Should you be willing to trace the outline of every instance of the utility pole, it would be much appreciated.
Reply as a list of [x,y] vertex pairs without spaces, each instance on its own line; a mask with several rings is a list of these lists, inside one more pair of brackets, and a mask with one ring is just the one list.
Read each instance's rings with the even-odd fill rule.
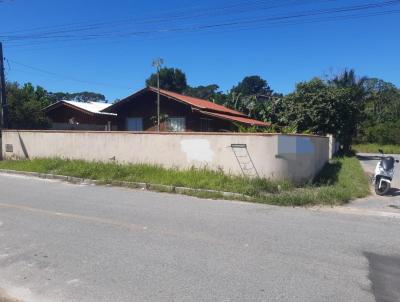
[[154,60],[152,66],[157,68],[157,132],[160,132],[160,69],[164,62],[162,58],[158,58]]
[[1,41],[0,44],[0,83],[1,87],[0,91],[1,103],[1,128],[3,129],[8,128],[8,120],[6,94],[5,79],[4,68],[4,64],[3,49]]

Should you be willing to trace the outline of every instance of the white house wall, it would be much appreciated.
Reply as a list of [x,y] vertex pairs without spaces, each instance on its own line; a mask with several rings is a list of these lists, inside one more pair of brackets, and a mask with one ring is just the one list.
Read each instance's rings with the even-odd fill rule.
[[204,167],[215,170],[222,170],[227,173],[242,175],[242,171],[231,145],[236,144],[246,145],[252,161],[260,177],[275,179],[287,179],[297,182],[307,181],[316,175],[329,159],[329,141],[327,137],[292,135],[264,134],[201,133],[164,133],[100,132],[64,131],[25,131],[7,130],[2,132],[2,154],[4,159],[45,158],[57,158],[80,159],[90,161],[94,161],[126,163],[143,163],[160,165],[169,168],[187,169],[193,167]]

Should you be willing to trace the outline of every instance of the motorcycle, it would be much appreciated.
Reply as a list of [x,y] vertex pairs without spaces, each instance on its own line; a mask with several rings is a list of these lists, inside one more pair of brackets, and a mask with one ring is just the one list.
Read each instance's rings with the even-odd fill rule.
[[379,149],[381,156],[380,160],[377,164],[375,169],[375,173],[372,179],[375,189],[376,195],[384,195],[388,193],[390,189],[392,180],[394,175],[394,170],[395,162],[398,163],[400,161],[391,156],[385,156],[383,150]]

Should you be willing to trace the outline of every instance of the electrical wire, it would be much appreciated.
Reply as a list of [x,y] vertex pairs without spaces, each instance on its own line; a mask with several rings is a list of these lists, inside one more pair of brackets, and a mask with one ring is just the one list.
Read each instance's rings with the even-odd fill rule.
[[[128,30],[90,31],[95,28],[92,26],[79,29],[85,31],[81,34],[76,34],[77,28],[67,29],[60,31],[44,32],[28,35],[4,36],[0,36],[4,40],[8,42],[29,41],[40,41],[39,43],[59,42],[68,41],[78,41],[109,38],[122,38],[140,36],[145,36],[170,33],[183,32],[195,32],[207,30],[217,30],[221,28],[247,26],[251,24],[257,25],[267,23],[287,22],[291,20],[306,19],[311,17],[329,15],[342,15],[348,13],[393,7],[400,4],[400,0],[394,0],[390,1],[377,2],[359,5],[343,6],[326,9],[318,9],[303,11],[285,15],[276,15],[259,18],[252,17],[231,19],[224,22],[203,24],[185,25],[173,27],[163,27],[148,29],[129,31]],[[332,0],[328,2],[334,2]]]
[[37,67],[29,65],[24,63],[18,62],[14,60],[8,59],[8,61],[12,63],[36,72],[53,76],[67,80],[85,84],[108,87],[123,89],[131,89],[131,87],[115,85],[111,85],[107,83],[90,81],[80,79],[66,75],[61,74],[51,71]]
[[[196,10],[192,8],[184,10],[173,11],[172,14],[166,14],[158,16],[159,17],[142,18],[133,17],[120,20],[115,20],[106,22],[104,21],[92,23],[84,22],[60,25],[56,25],[40,27],[28,30],[20,30],[9,32],[4,32],[0,35],[11,35],[19,33],[23,33],[27,34],[31,33],[35,33],[39,30],[54,30],[47,33],[58,33],[67,31],[71,32],[78,31],[82,31],[94,29],[103,26],[109,26],[128,23],[141,24],[151,23],[152,25],[156,22],[190,19],[201,16],[214,16],[218,12],[226,13],[233,9],[239,10],[241,13],[250,9],[258,9],[260,4],[265,4],[265,2],[276,2],[273,0],[263,1],[257,0],[259,1],[244,1],[226,6],[209,7]],[[270,8],[291,5],[302,4],[310,2],[316,3],[321,2],[331,2],[336,0],[309,1],[289,0],[284,1],[276,1],[281,4],[270,7]]]
[[[2,33],[0,39],[7,42],[7,46],[16,47],[30,47],[38,45],[84,42],[103,40],[104,41],[131,39],[158,39],[167,38],[172,34],[178,35],[198,33],[217,33],[235,31],[244,31],[294,25],[327,22],[332,22],[400,13],[400,9],[394,9],[400,5],[400,0],[371,1],[367,3],[348,5],[336,5],[341,0],[322,0],[318,1],[296,0],[272,0],[264,1],[259,0],[255,1],[241,1],[222,6],[211,8],[193,8],[173,11],[145,18],[137,18],[133,17],[124,19],[106,20],[99,22],[83,22],[52,26],[43,26],[28,30],[20,30]],[[66,80],[85,84],[131,90],[132,87],[117,86],[106,83],[89,81],[62,74],[8,59],[8,69],[11,70],[9,62],[32,72],[39,73]],[[298,10],[297,8],[317,3],[322,6],[318,8]],[[289,12],[282,12],[283,7],[289,7]],[[0,0],[0,4],[13,1]],[[335,6],[326,8],[327,4],[335,4]]]

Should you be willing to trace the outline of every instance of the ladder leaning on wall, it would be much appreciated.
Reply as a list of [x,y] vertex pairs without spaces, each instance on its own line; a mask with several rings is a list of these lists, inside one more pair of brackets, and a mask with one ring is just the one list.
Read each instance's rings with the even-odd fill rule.
[[231,147],[237,160],[242,172],[244,176],[249,177],[259,177],[258,171],[257,170],[254,165],[253,160],[252,160],[246,144],[232,144]]

